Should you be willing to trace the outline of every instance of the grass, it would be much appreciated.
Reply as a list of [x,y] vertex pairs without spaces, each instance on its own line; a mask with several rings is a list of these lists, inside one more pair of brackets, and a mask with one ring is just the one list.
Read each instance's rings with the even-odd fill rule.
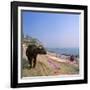
[[60,63],[61,68],[60,72],[62,73],[60,74],[78,74],[79,70],[77,69],[79,68],[72,65],[64,63]]
[[22,74],[24,75],[21,75],[25,77],[34,76],[48,76],[50,72],[49,66],[48,68],[44,63],[40,62],[37,62],[37,64],[35,68],[29,68],[29,65],[27,63],[27,67],[25,64],[23,70],[22,69]]
[[46,58],[44,55],[40,55],[42,56],[38,56],[37,61],[36,67],[34,68],[29,68],[28,60],[27,62],[24,58],[22,61],[22,77],[29,77],[34,76],[32,77],[37,76],[46,76],[61,75],[76,74],[80,73],[79,72],[79,67],[66,63],[54,61],[52,62],[54,63],[60,68],[53,68],[52,65],[51,66],[48,62],[47,56]]

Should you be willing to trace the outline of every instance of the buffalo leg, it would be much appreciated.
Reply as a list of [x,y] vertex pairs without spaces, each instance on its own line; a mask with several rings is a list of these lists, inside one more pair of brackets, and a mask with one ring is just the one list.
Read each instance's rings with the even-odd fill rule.
[[29,57],[28,59],[30,66],[31,69],[32,67],[32,58]]
[[34,57],[34,58],[33,64],[34,62],[33,67],[34,69],[36,65],[36,57]]

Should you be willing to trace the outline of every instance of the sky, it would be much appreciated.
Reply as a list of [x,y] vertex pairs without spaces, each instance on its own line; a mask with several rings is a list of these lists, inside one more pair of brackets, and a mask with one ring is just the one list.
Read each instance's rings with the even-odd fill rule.
[[79,21],[80,15],[78,14],[62,13],[52,13],[38,12],[26,11],[22,11],[22,18],[23,22],[22,23],[23,31],[24,35],[28,35],[34,38],[36,38],[41,42],[42,42],[45,47],[52,48],[78,48],[79,46]]

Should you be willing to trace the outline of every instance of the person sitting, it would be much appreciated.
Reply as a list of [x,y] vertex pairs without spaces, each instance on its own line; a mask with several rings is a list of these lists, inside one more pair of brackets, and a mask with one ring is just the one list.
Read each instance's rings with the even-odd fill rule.
[[72,54],[70,57],[70,61],[73,62],[74,60],[74,56]]

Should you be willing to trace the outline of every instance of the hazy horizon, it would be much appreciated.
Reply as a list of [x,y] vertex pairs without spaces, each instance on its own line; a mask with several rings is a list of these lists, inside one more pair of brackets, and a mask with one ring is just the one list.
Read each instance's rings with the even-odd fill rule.
[[23,31],[24,35],[26,35],[36,38],[43,43],[45,47],[52,48],[79,48],[79,16],[81,15],[77,14],[73,14],[59,13],[60,14],[56,13],[49,13],[37,12],[33,12],[23,11],[22,14],[23,24],[22,22]]

